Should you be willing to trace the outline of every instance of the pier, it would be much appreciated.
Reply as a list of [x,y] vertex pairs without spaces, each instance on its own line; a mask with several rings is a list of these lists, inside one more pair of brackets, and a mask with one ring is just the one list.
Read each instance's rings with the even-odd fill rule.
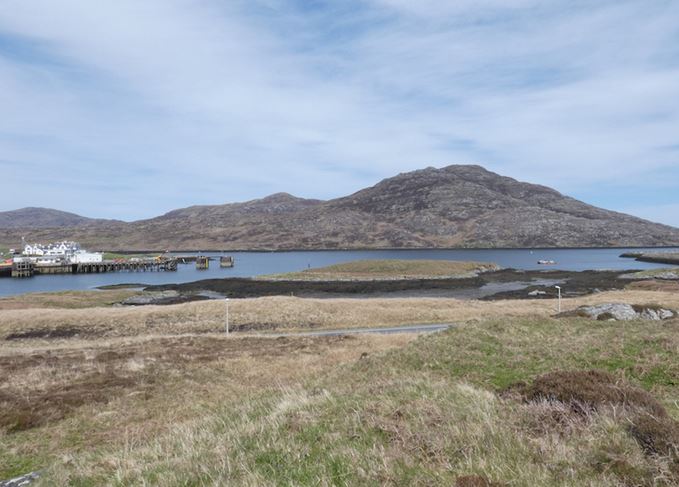
[[34,275],[34,265],[32,262],[25,260],[21,260],[13,263],[12,267],[11,276],[16,278],[31,277]]
[[138,259],[140,260],[120,261],[106,261],[91,263],[72,264],[74,273],[93,273],[116,272],[126,271],[133,272],[173,271],[177,270],[177,259]]
[[15,261],[11,266],[11,276],[16,278],[31,277],[35,275],[97,273],[120,272],[149,272],[176,271],[178,262],[176,259],[140,259],[126,261],[114,260],[110,260],[98,262],[73,264],[69,263],[53,263],[47,264],[35,263],[28,260]]
[[205,270],[209,268],[209,264],[210,258],[206,256],[197,256],[195,261],[196,263],[196,269],[201,270]]

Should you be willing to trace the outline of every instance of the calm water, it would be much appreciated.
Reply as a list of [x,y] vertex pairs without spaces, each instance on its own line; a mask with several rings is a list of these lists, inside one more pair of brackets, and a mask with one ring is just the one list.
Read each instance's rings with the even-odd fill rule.
[[[495,263],[501,266],[527,270],[538,269],[584,270],[621,269],[649,269],[667,266],[619,258],[620,254],[628,250],[641,251],[645,249],[626,249],[491,250],[396,250],[374,251],[305,251],[264,253],[260,252],[237,252],[227,253],[235,257],[235,268],[221,269],[218,261],[211,261],[209,270],[197,271],[193,263],[179,266],[178,272],[147,272],[37,276],[24,279],[0,278],[0,296],[33,292],[92,289],[104,285],[127,283],[160,284],[187,282],[209,278],[248,277],[266,274],[288,272],[362,259],[418,259],[469,260]],[[557,261],[556,266],[541,266],[536,263],[540,259]],[[215,257],[222,254],[207,254]]]

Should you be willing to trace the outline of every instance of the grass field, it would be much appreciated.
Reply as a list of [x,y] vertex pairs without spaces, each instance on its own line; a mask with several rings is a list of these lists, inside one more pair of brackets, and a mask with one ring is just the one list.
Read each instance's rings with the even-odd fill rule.
[[[443,298],[310,299],[291,297],[264,297],[251,299],[231,299],[229,306],[230,323],[233,330],[244,332],[256,331],[295,330],[375,326],[390,326],[402,324],[483,321],[491,318],[548,317],[556,313],[557,300],[505,300],[489,302]],[[71,295],[66,292],[64,304],[75,309],[48,308],[44,303],[41,308],[21,309],[5,309],[0,315],[0,341],[10,337],[19,338],[24,334],[32,338],[77,336],[90,339],[152,335],[169,335],[219,332],[224,328],[225,314],[224,301],[203,301],[166,306],[120,307],[78,307],[67,298]],[[668,291],[628,290],[602,293],[581,298],[564,300],[564,311],[581,305],[609,302],[627,302],[637,304],[657,304],[679,309],[679,293]],[[97,301],[103,304],[112,300],[114,295],[124,296],[132,290],[75,293],[74,301],[83,303]],[[26,307],[21,297],[17,297],[16,308]],[[46,294],[43,298],[46,303],[56,298]],[[13,346],[14,340],[5,342],[5,346]]]
[[451,278],[459,278],[476,276],[479,272],[500,269],[497,265],[489,263],[437,260],[361,260],[318,268],[313,268],[298,272],[261,276],[260,279],[305,280],[331,281],[338,280],[381,280],[404,279]]
[[57,292],[35,293],[4,297],[0,298],[0,310],[21,309],[74,309],[93,308],[109,306],[119,302],[138,293],[139,292],[127,289],[115,289],[117,290],[95,291],[69,291]]
[[[555,304],[552,300],[484,302],[443,299],[337,299],[261,298],[231,301],[233,325],[237,328],[294,328],[377,325],[417,322],[456,321],[461,325],[446,332],[420,337],[409,335],[308,338],[225,337],[215,332],[222,328],[223,302],[201,302],[163,307],[5,310],[0,315],[0,478],[44,468],[42,485],[321,485],[670,486],[679,483],[679,458],[671,448],[679,446],[679,319],[665,322],[606,322],[552,318]],[[609,372],[613,386],[591,382],[576,386],[592,393],[579,399],[529,400],[523,391],[549,372],[592,370]],[[677,292],[630,290],[564,301],[565,309],[596,302],[656,303],[679,309]],[[62,337],[7,340],[9,333],[75,327],[82,332]]]

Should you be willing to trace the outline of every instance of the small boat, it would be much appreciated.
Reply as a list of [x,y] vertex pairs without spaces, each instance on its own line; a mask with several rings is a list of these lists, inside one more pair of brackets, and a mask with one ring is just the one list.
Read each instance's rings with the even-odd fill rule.
[[232,256],[221,256],[220,259],[220,267],[223,268],[229,268],[234,266],[234,260]]
[[557,263],[553,260],[539,260],[536,262],[540,265],[554,265]]
[[12,272],[13,263],[11,259],[8,259],[3,262],[4,261],[0,261],[0,276],[7,276],[7,277],[11,276]]

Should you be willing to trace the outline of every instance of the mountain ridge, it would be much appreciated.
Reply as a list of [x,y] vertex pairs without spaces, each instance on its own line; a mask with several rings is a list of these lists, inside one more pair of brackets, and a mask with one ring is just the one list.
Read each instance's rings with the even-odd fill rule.
[[[451,165],[439,169],[431,167],[397,175],[343,197],[326,200],[304,199],[283,192],[240,203],[192,206],[174,210],[153,218],[131,222],[92,220],[68,227],[54,228],[24,226],[21,231],[38,240],[69,238],[97,248],[130,250],[139,249],[246,249],[257,250],[371,248],[512,248],[535,247],[614,247],[679,246],[679,229],[593,206],[562,194],[549,187],[523,182],[491,172],[478,165]],[[18,228],[12,227],[5,237],[16,240]]]
[[26,207],[18,209],[2,212],[0,212],[0,229],[13,228],[25,228],[27,219],[32,222],[31,228],[41,228],[70,227],[82,225],[100,221],[110,221],[112,220],[99,219],[86,217],[73,213],[55,209],[40,207]]

